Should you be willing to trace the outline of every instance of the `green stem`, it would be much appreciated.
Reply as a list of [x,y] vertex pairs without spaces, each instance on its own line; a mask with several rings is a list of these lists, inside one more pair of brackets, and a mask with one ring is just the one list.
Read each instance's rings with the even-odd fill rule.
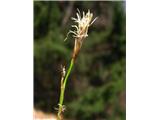
[[66,75],[64,81],[61,86],[61,90],[60,94],[59,103],[58,116],[58,120],[62,120],[62,116],[61,115],[63,107],[64,95],[66,84],[69,76],[73,67],[74,63],[74,59],[71,59],[70,65]]

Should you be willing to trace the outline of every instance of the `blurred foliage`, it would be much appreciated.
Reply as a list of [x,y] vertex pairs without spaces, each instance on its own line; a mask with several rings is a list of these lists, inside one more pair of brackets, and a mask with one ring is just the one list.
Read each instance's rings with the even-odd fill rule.
[[98,16],[97,21],[89,28],[89,36],[84,42],[80,53],[77,59],[74,69],[73,69],[66,88],[64,105],[66,105],[67,109],[64,113],[65,118],[81,120],[98,120],[102,119],[113,120],[125,120],[125,85],[126,77],[125,79],[126,57],[126,29],[125,2],[105,2],[99,1],[95,2],[81,1],[74,2],[60,1],[34,1],[34,107],[48,112],[52,112],[57,113],[54,109],[58,104],[60,89],[60,65],[62,64],[68,67],[74,44],[74,39],[70,36],[66,42],[63,41],[65,38],[68,31],[73,23],[70,18],[75,16],[76,12],[76,8],[78,8],[82,11],[86,11],[89,9],[94,13],[94,17]]

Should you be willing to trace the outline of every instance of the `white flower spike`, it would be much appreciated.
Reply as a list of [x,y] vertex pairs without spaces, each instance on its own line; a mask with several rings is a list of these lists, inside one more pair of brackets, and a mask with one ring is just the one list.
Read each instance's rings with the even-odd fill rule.
[[79,9],[77,9],[78,12],[76,14],[77,18],[72,18],[74,17],[70,18],[76,23],[78,24],[70,26],[76,29],[74,31],[70,30],[67,35],[66,39],[64,41],[67,39],[69,34],[72,33],[74,38],[75,38],[75,42],[73,56],[71,57],[75,58],[77,55],[82,45],[83,41],[88,35],[88,28],[94,23],[97,18],[96,16],[96,18],[92,20],[93,16],[93,12],[92,14],[89,9],[88,12],[85,14],[84,10],[82,15],[82,17],[80,12]]

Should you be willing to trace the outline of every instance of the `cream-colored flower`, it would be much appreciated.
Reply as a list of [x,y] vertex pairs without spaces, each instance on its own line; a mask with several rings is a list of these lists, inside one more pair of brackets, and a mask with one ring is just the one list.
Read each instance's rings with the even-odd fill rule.
[[[77,8],[78,12],[76,13],[77,17],[78,18],[73,18],[73,17],[70,19],[74,20],[75,23],[77,23],[77,25],[72,25],[73,29],[74,27],[75,29],[74,31],[70,30],[67,35],[67,38],[69,34],[72,33],[74,38],[75,38],[75,42],[73,56],[71,57],[75,58],[77,55],[82,45],[83,41],[88,35],[88,30],[89,26],[90,26],[94,23],[97,18],[97,17],[93,20],[92,21],[93,15],[94,14],[90,12],[90,10],[88,10],[88,12],[85,14],[84,10],[83,13],[82,17],[81,14],[79,10]],[[66,37],[65,41],[67,39]]]
[[70,18],[75,21],[75,22],[79,24],[76,26],[77,25],[72,25],[72,27],[76,28],[76,30],[71,32],[75,35],[73,37],[81,38],[86,37],[88,36],[87,32],[88,34],[88,27],[93,24],[93,23],[97,18],[97,17],[92,21],[93,14],[92,12],[91,14],[89,9],[88,12],[85,14],[83,10],[83,14],[82,18],[80,12],[79,9],[77,14],[76,12],[77,18],[72,18],[74,17]]

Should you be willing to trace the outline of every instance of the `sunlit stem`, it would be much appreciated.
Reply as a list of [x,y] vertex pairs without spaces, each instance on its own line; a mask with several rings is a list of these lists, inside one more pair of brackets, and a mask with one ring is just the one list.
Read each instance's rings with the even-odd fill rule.
[[58,115],[58,120],[62,120],[63,104],[64,98],[64,94],[67,81],[73,67],[74,63],[74,59],[71,59],[70,65],[66,75],[64,79],[64,81],[61,85],[61,90],[60,95],[59,102],[58,106],[59,104]]

